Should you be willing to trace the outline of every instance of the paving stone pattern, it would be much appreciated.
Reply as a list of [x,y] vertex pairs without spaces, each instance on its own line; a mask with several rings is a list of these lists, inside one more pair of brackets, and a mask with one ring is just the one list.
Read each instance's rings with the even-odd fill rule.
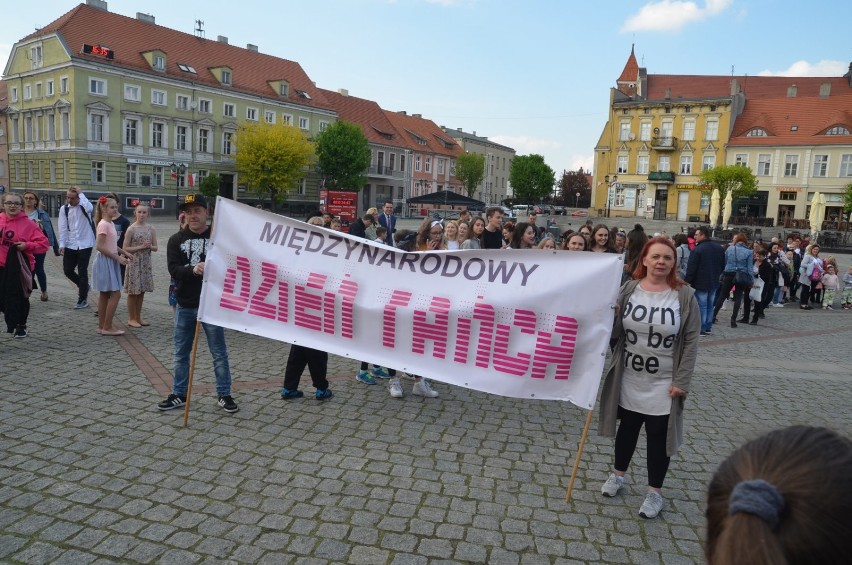
[[[172,312],[166,301],[165,242],[175,223],[157,220],[161,249],[155,256],[156,291],[146,296],[144,312],[152,325],[119,338],[97,336],[93,309],[72,311],[75,295],[56,258],[48,258],[50,302],[32,301],[29,339],[4,338],[0,356],[4,401],[0,423],[0,561],[11,563],[342,563],[367,564],[474,563],[693,563],[702,561],[704,492],[717,463],[745,440],[769,429],[796,423],[826,425],[843,432],[852,429],[849,377],[852,313],[770,308],[760,325],[732,329],[721,324],[703,342],[686,413],[686,437],[683,451],[673,461],[665,486],[666,507],[660,519],[645,521],[638,516],[646,479],[642,440],[622,496],[606,500],[598,491],[612,464],[612,442],[598,437],[593,425],[571,502],[565,502],[565,492],[586,413],[570,404],[508,399],[433,382],[442,397],[428,400],[409,395],[411,381],[404,382],[406,397],[392,400],[383,385],[367,386],[355,381],[356,360],[335,356],[329,360],[334,399],[319,403],[309,393],[303,400],[283,401],[279,394],[288,345],[228,330],[227,335],[240,412],[229,416],[216,406],[210,357],[201,337],[189,427],[182,426],[182,411],[160,413],[155,406],[170,386]],[[122,302],[117,319],[126,322],[126,307]],[[302,387],[311,394],[310,380],[305,374]]]

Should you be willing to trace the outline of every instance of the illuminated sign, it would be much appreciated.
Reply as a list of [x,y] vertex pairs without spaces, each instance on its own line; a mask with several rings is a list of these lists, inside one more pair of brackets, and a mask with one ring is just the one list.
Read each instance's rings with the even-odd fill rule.
[[100,56],[110,60],[114,59],[114,51],[108,47],[97,45],[83,44],[83,53],[87,54]]

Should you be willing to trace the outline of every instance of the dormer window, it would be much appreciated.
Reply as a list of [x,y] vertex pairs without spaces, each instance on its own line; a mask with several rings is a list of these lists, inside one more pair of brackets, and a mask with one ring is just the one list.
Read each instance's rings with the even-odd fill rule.
[[289,95],[289,84],[282,82],[279,87],[279,94],[284,97],[288,97]]
[[222,85],[227,86],[232,86],[232,68],[225,66],[220,67],[210,67],[209,70],[217,80],[219,80]]
[[841,125],[837,125],[827,130],[824,135],[831,136],[835,136],[839,135],[841,136],[850,135],[850,130],[846,127]]
[[749,130],[745,135],[745,137],[765,137],[769,136],[768,132],[762,128],[757,127]]
[[165,56],[157,55],[153,57],[153,65],[154,70],[161,71],[165,71]]

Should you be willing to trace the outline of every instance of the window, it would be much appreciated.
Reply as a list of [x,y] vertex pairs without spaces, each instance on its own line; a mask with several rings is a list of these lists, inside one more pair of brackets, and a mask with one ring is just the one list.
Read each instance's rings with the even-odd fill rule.
[[198,108],[200,113],[208,114],[212,114],[212,104],[211,100],[205,99],[199,99],[199,104]]
[[705,138],[707,140],[718,140],[718,129],[719,123],[717,119],[708,119],[706,123]]
[[296,89],[296,92],[297,96],[304,99],[311,100],[312,98],[308,92],[301,90]]
[[426,156],[425,161],[425,169],[424,169],[426,173],[430,173],[432,169],[432,157],[430,156]]
[[18,88],[13,86],[10,90],[10,96],[11,102],[18,102]]
[[48,132],[47,139],[49,141],[55,141],[56,139],[55,116],[54,112],[46,114],[47,132]]
[[128,101],[137,102],[141,102],[141,88],[136,85],[132,85],[124,84],[124,99]]
[[276,121],[276,112],[274,111],[266,110],[264,113],[264,118],[266,122],[267,123],[274,124]]
[[165,58],[160,55],[155,55],[153,58],[153,68],[158,71],[165,71]]
[[293,116],[289,114],[282,114],[282,124],[290,126],[294,125],[293,124]]
[[35,85],[35,98],[38,99],[42,98],[42,83],[40,82],[36,82]]
[[225,103],[223,109],[223,116],[225,117],[229,117],[234,118],[235,116],[235,104],[229,103]]
[[745,137],[767,137],[768,135],[767,131],[762,128],[757,127],[749,130],[745,135]]
[[32,87],[29,83],[24,85],[23,96],[23,100],[27,101],[32,99]]
[[34,162],[32,161],[27,161],[27,181],[29,182],[33,182],[34,180]]
[[683,125],[683,140],[688,141],[693,141],[695,138],[695,119],[685,119]]
[[60,117],[61,127],[60,131],[61,135],[61,139],[66,140],[70,139],[70,115],[68,111],[63,111]]
[[649,141],[651,138],[651,125],[652,125],[650,121],[643,121],[640,125],[640,141]]
[[630,122],[620,122],[620,132],[619,141],[629,141],[631,132]]
[[31,66],[32,69],[37,69],[43,67],[43,51],[41,45],[37,45],[30,48],[30,52]]
[[289,85],[286,83],[281,83],[279,87],[279,91],[280,95],[284,97],[288,97],[289,93]]
[[637,169],[636,173],[643,175],[648,174],[649,170],[649,156],[645,155],[640,155],[637,160]]
[[390,153],[389,156],[389,168],[391,171],[395,170],[395,162],[396,154],[394,153]]
[[771,154],[758,154],[757,175],[760,176],[769,176],[770,172],[771,160]]
[[126,164],[126,185],[135,186],[138,184],[138,165],[134,164]]
[[785,155],[785,164],[784,177],[796,177],[797,175],[798,161],[799,155]]
[[189,110],[189,97],[185,95],[177,94],[176,97],[176,108],[179,110]]
[[124,141],[125,145],[138,145],[138,136],[139,120],[131,118],[125,120],[125,137]]
[[704,155],[702,165],[702,170],[706,171],[712,169],[715,165],[716,158],[715,155]]
[[94,184],[105,184],[105,162],[101,161],[91,161],[91,182]]
[[309,119],[306,117],[299,117],[299,128],[303,130],[309,130]]
[[619,155],[617,158],[617,171],[616,169],[617,174],[624,174],[628,172],[627,168],[628,166],[628,155]]
[[20,126],[18,117],[11,117],[11,139],[12,143],[20,143],[19,130],[19,126]]
[[95,113],[91,113],[89,117],[89,140],[101,142],[106,141],[105,134],[105,124],[106,118],[103,114]]
[[24,119],[24,142],[30,142],[34,141],[33,123],[33,119],[31,115],[26,115]]
[[306,193],[306,179],[301,177],[298,181],[297,190],[297,194],[300,195],[305,195]]
[[153,187],[163,187],[163,180],[164,168],[161,166],[152,166],[151,185]]
[[735,157],[735,165],[747,167],[748,165],[748,155],[746,154],[736,154]]
[[669,172],[671,168],[670,161],[670,156],[660,156],[658,160],[658,171],[663,172]]
[[443,175],[444,174],[445,166],[445,159],[441,158],[439,158],[437,163],[438,167],[438,171],[437,171],[439,175]]
[[400,171],[403,172],[405,171],[405,155],[403,154],[401,155],[400,156]]
[[58,182],[57,181],[56,173],[57,169],[57,164],[55,160],[50,160],[49,165],[49,182],[54,183]]
[[828,155],[822,155],[818,154],[814,156],[813,170],[811,175],[814,177],[826,177],[828,169]]
[[165,130],[166,127],[164,123],[160,122],[152,122],[151,127],[151,148],[164,148]]
[[246,111],[246,119],[250,121],[258,121],[258,109],[256,108],[247,108]]
[[53,96],[55,94],[54,87],[54,82],[53,80],[49,80],[47,81],[46,82],[46,96],[49,97]]
[[177,125],[175,129],[176,133],[175,150],[186,150],[187,148],[186,140],[187,136],[187,126],[181,125]]
[[210,151],[209,138],[210,140],[210,130],[203,128],[199,128],[198,133],[198,151],[201,153],[209,153]]
[[102,79],[95,78],[89,77],[89,94],[100,96],[107,96],[107,85],[106,81]]
[[157,90],[151,90],[151,104],[158,106],[166,106],[167,102],[166,101],[166,97],[167,95],[165,91]]
[[326,130],[329,124],[328,122],[324,121],[320,121],[319,124],[319,131],[321,131],[321,132]]
[[839,174],[840,177],[852,177],[852,154],[843,154],[841,157],[840,167]]
[[661,123],[661,129],[660,138],[666,140],[670,140],[673,136],[673,122],[670,120],[666,120]]
[[829,136],[838,135],[850,135],[850,131],[847,127],[838,125],[831,128],[826,131],[825,135]]
[[182,71],[194,74],[197,74],[195,68],[191,66],[186,64],[178,63],[178,68]]
[[415,159],[415,171],[420,173],[421,169],[421,156],[416,154]]
[[680,159],[680,175],[692,175],[692,167],[693,157],[690,155],[682,155]]
[[233,147],[233,132],[223,132],[223,140],[222,155],[231,155]]
[[797,193],[795,192],[790,191],[786,191],[784,192],[780,192],[779,195],[779,200],[784,201],[793,201],[797,200]]
[[67,77],[61,77],[60,80],[60,94],[68,94],[69,92],[69,78]]
[[225,85],[231,85],[231,70],[226,69],[222,69],[221,74],[221,78],[222,76],[221,82]]
[[617,184],[615,188],[614,199],[613,205],[617,207],[623,207],[625,204],[625,189],[621,184]]

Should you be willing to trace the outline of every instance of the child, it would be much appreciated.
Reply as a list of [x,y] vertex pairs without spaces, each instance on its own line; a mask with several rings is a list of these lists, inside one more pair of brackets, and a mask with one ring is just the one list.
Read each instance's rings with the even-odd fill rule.
[[157,251],[157,242],[155,228],[146,222],[149,216],[149,207],[145,204],[140,203],[136,207],[134,215],[137,220],[127,229],[125,241],[124,251],[133,254],[133,259],[127,266],[124,289],[127,294],[128,326],[136,328],[151,325],[141,318],[141,310],[144,298],[144,293],[153,291],[153,275],[151,259],[151,252]]
[[119,336],[125,334],[123,330],[116,329],[113,324],[113,319],[120,297],[122,287],[120,265],[129,263],[132,255],[118,248],[118,235],[113,221],[119,214],[118,204],[116,200],[103,196],[99,198],[95,214],[95,221],[97,225],[96,248],[97,252],[93,267],[93,279],[92,288],[100,292],[98,306],[98,334],[105,336]]
[[836,268],[834,264],[829,263],[826,268],[826,272],[824,273],[821,281],[823,289],[823,309],[833,310],[833,305],[836,293],[839,288],[839,278],[836,272]]
[[381,226],[376,226],[376,236],[375,241],[379,243],[385,243],[387,233],[387,229]]
[[844,285],[842,294],[841,298],[842,308],[846,310],[847,309],[852,309],[852,265],[847,270],[843,280]]
[[336,231],[341,231],[342,229],[342,224],[340,219],[338,218],[331,218],[330,222],[328,227],[333,230]]

